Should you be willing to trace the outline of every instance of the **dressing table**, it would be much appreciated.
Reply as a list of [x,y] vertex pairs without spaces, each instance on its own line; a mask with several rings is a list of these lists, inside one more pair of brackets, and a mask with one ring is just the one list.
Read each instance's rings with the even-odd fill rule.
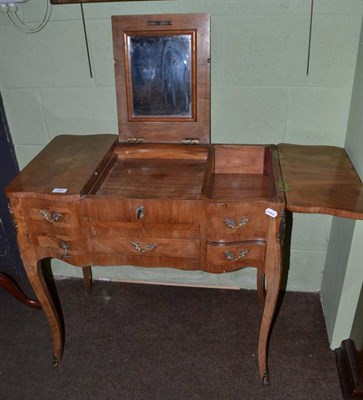
[[348,218],[363,219],[363,186],[344,149],[326,146],[210,144],[210,17],[206,14],[162,15],[116,16],[112,18],[119,135],[61,135],[54,138],[7,187],[6,191],[16,227],[21,256],[30,281],[48,319],[53,335],[54,366],[58,364],[62,357],[64,338],[58,315],[43,276],[40,261],[45,258],[58,258],[83,269],[86,289],[90,289],[90,266],[129,265],[151,267],[168,267],[186,270],[202,270],[211,273],[225,273],[245,267],[257,267],[257,293],[263,309],[258,346],[259,371],[263,384],[269,384],[269,375],[266,361],[268,338],[279,292],[281,275],[281,249],[285,225],[285,211],[329,214]]

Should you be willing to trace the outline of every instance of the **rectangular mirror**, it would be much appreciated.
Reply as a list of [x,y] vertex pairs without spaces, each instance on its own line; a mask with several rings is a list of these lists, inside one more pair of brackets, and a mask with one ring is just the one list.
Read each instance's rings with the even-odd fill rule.
[[131,117],[169,116],[174,117],[192,117],[192,61],[192,35],[178,35],[128,36],[128,51],[132,88],[131,92],[132,100]]

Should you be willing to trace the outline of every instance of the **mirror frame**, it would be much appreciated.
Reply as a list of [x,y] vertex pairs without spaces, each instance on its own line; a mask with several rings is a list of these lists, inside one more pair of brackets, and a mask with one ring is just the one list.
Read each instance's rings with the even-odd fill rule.
[[[193,143],[210,143],[210,14],[165,14],[158,15],[112,16],[112,23],[114,50],[118,121],[120,142],[127,142],[182,143],[187,139],[193,139]],[[185,116],[164,115],[146,116],[133,115],[132,80],[128,39],[133,36],[173,36],[176,35],[191,35],[192,39],[191,50],[191,115]]]

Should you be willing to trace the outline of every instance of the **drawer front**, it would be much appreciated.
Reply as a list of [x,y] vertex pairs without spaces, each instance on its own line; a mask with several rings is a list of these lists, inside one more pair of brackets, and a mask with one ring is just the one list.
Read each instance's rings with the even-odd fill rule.
[[27,199],[23,204],[23,213],[28,226],[29,231],[32,237],[43,236],[55,237],[57,235],[72,237],[80,236],[78,216],[78,208],[74,203],[55,201],[39,200]]
[[88,220],[99,222],[134,222],[147,223],[184,224],[197,223],[201,219],[203,207],[202,202],[185,200],[181,201],[167,200],[137,199],[123,199],[121,200],[109,198],[94,198],[86,200],[86,216]]
[[200,230],[199,225],[195,224],[155,224],[127,222],[92,222],[88,229],[89,237],[102,239],[116,237],[162,238],[177,239],[200,239]]
[[46,226],[55,226],[59,227],[68,228],[78,226],[78,220],[76,208],[74,205],[67,205],[66,203],[58,202],[38,201],[35,204],[33,203],[27,207],[28,218],[30,218],[31,222],[42,223]]
[[184,258],[155,256],[135,255],[116,253],[97,253],[95,252],[91,254],[91,260],[90,265],[108,266],[112,265],[116,266],[125,265],[131,265],[145,267],[154,267],[161,268],[159,267],[174,268],[184,270],[200,270],[200,258]]
[[264,240],[267,234],[270,217],[265,214],[266,204],[256,203],[239,203],[235,204],[231,203],[215,203],[208,206],[207,213],[206,224],[207,239],[211,241],[235,242],[245,240]]
[[89,263],[86,260],[86,251],[84,241],[81,237],[57,234],[52,236],[46,235],[39,235],[34,238],[37,253],[39,258],[57,258],[63,261],[78,265],[85,265]]
[[116,253],[133,256],[167,257],[186,258],[194,258],[199,257],[200,251],[200,240],[185,239],[151,238],[137,236],[135,237],[116,237],[90,238],[90,246],[92,252],[101,253],[114,254]]
[[25,199],[23,202],[23,213],[27,226],[28,231],[36,252],[39,259],[50,257],[51,258],[56,258],[78,265],[82,265],[86,263],[87,248],[81,232],[79,221],[80,208],[79,203],[37,199]]
[[245,267],[263,267],[265,258],[265,243],[256,241],[246,241],[248,242],[243,242],[224,245],[225,244],[208,243],[207,248],[207,259],[208,269],[212,272],[226,272],[239,269]]

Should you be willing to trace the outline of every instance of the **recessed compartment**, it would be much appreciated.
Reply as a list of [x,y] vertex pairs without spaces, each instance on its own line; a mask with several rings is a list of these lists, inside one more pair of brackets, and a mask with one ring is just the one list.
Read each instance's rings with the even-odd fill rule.
[[121,144],[115,148],[114,156],[111,160],[106,174],[101,175],[92,193],[100,197],[117,196],[123,198],[197,200],[203,198],[220,201],[224,200],[228,201],[271,200],[276,196],[276,189],[275,180],[280,179],[280,171],[274,166],[273,157],[274,148],[269,146],[212,145],[208,146],[179,145],[175,144],[145,144],[133,145]]
[[156,147],[151,145],[120,145],[116,150],[117,159],[100,185],[97,191],[97,196],[118,196],[126,198],[183,199],[200,199],[206,170],[206,162],[208,154],[208,148],[183,145],[160,145]]
[[256,200],[260,199],[265,200],[269,200],[276,196],[275,181],[275,175],[278,171],[274,171],[272,160],[272,148],[267,146],[251,146],[229,145],[215,145],[214,167],[212,178],[213,184],[210,193],[210,198],[218,200],[220,199],[229,200]]

